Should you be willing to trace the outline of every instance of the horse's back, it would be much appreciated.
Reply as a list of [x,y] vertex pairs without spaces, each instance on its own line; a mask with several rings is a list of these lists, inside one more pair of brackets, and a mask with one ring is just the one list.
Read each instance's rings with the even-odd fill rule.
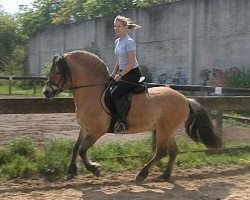
[[176,123],[178,124],[184,121],[187,117],[189,113],[188,99],[182,94],[168,87],[154,87],[148,89],[148,93],[133,96],[131,107],[131,109],[128,115],[128,119],[130,123],[135,124],[139,123],[143,123],[149,127],[156,124],[157,122],[162,121],[165,123],[172,123],[172,124]]

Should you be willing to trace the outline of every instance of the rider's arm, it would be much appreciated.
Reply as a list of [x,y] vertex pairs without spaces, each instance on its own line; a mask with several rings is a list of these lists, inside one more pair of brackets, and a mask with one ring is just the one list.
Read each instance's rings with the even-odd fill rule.
[[111,74],[111,77],[114,77],[115,76],[119,69],[119,61],[117,61],[115,66]]
[[120,74],[122,77],[128,73],[131,69],[133,69],[135,62],[135,51],[128,51],[128,63],[126,67],[121,71],[123,72],[120,72]]

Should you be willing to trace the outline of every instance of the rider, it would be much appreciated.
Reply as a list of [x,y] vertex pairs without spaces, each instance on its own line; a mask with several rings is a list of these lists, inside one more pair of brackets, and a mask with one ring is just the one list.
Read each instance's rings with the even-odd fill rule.
[[118,15],[114,21],[114,31],[118,37],[115,41],[115,54],[117,58],[117,61],[112,73],[111,76],[115,81],[115,85],[111,92],[111,99],[114,106],[116,114],[119,120],[115,126],[115,133],[121,132],[127,130],[129,126],[126,120],[126,113],[123,108],[123,97],[136,87],[136,85],[130,83],[138,83],[141,75],[138,66],[138,62],[136,56],[136,46],[134,40],[128,35],[127,30],[133,30],[141,27],[134,23],[128,18]]

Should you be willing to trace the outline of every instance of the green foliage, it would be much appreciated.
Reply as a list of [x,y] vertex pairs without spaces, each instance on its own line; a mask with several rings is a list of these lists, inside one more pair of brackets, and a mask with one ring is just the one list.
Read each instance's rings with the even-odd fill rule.
[[9,152],[11,156],[15,156],[17,155],[26,157],[32,159],[36,157],[36,148],[33,139],[27,136],[23,136],[25,137],[15,139],[12,141],[10,143],[8,147]]
[[138,1],[134,1],[134,2],[136,6],[136,7],[141,8],[143,8],[151,6],[157,4],[167,3],[179,1],[180,0],[136,0]]
[[26,178],[31,177],[37,174],[38,172],[37,164],[33,161],[23,156],[17,155],[18,156],[14,156],[12,160],[2,167],[0,169],[0,174],[2,177],[6,177],[10,179],[17,178]]
[[0,166],[5,164],[9,162],[11,158],[10,155],[9,151],[5,150],[7,149],[4,149],[0,150]]
[[229,87],[244,88],[250,88],[250,66],[242,68],[242,71],[237,72],[239,73],[234,73],[231,75],[230,75],[227,77],[225,85]]
[[45,146],[43,150],[38,156],[37,160],[39,173],[42,175],[46,176],[51,177],[59,176],[65,174],[66,171],[69,164],[72,148],[73,145],[71,141],[53,140],[52,140]]
[[0,11],[0,59],[0,70],[2,71],[6,70],[6,66],[5,68],[7,62],[15,48],[17,43],[19,43],[20,37],[17,32],[17,24],[15,20],[12,16]]
[[27,51],[25,43],[27,37],[21,34],[20,29],[20,25],[16,19],[16,18],[2,11],[0,11],[0,64],[0,75],[6,75],[4,74],[13,75],[21,75],[25,74],[27,70],[24,66],[27,66]]
[[[43,147],[38,149],[30,138],[24,137],[13,141],[4,149],[0,149],[0,177],[11,178],[24,178],[36,176],[44,176],[50,179],[64,176],[67,172],[68,167],[70,160],[73,145],[73,141],[57,140],[53,140],[51,141]],[[121,172],[141,169],[150,159],[153,155],[151,144],[153,142],[149,139],[137,142],[116,142],[105,145],[99,145],[90,149],[88,154],[92,161],[96,161],[100,163],[102,172]],[[178,146],[181,152],[185,152],[178,155],[175,163],[176,167],[185,168],[222,165],[239,165],[250,166],[250,156],[249,147],[216,152],[216,154],[212,153],[200,152],[205,149],[205,147],[186,140],[178,140]],[[155,166],[154,170],[165,170],[167,161],[167,158],[165,158]],[[79,162],[80,172],[87,172],[80,163]],[[236,147],[232,144],[227,147]],[[241,144],[237,144],[238,147]]]
[[149,6],[161,3],[166,3],[173,2],[179,0],[56,0],[58,1],[50,0],[37,0],[33,2],[33,8],[29,8],[26,6],[21,7],[21,11],[18,15],[19,21],[22,26],[22,30],[24,35],[28,35],[32,34],[37,31],[41,30],[50,25],[68,24],[71,23],[80,22],[92,18],[101,17],[105,16],[109,14],[121,13],[121,11],[131,9],[148,7]]
[[135,169],[139,167],[143,167],[143,165],[141,164],[148,162],[150,158],[153,154],[151,150],[151,140],[144,140],[144,141],[128,143],[129,142],[115,143],[111,143],[104,146],[97,146],[91,149],[89,154],[92,160],[98,161],[103,166],[105,166],[101,169],[104,171],[111,171],[115,172],[120,171],[125,171]]
[[28,67],[27,69],[28,63],[28,56],[27,49],[26,45],[22,45],[16,44],[15,48],[13,50],[9,55],[7,61],[6,59],[4,71],[1,72],[3,73],[1,74],[6,75],[25,76],[28,72]]
[[6,177],[12,179],[12,178],[25,177],[30,177],[36,174],[37,174],[37,165],[35,161],[37,150],[33,140],[29,137],[25,136],[25,137],[15,139],[9,143],[8,147],[7,148],[0,151],[0,176]]

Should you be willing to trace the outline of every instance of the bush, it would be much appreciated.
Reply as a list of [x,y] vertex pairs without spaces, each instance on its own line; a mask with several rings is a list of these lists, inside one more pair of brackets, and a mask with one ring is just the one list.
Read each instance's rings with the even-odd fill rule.
[[37,164],[33,161],[23,156],[17,155],[8,163],[1,168],[1,175],[11,179],[16,178],[27,178],[37,174],[38,171]]
[[91,158],[95,161],[96,161],[100,162],[103,171],[111,171],[115,172],[120,171],[125,171],[134,169],[139,167],[143,167],[143,164],[148,162],[150,159],[152,155],[151,146],[151,140],[142,140],[144,141],[136,142],[124,142],[116,143],[118,142],[108,144],[104,146],[95,146],[97,147],[91,149],[89,154]]
[[250,66],[248,67],[243,68],[243,70],[237,73],[235,73],[232,75],[230,75],[226,78],[225,85],[229,87],[244,88],[250,88]]
[[59,176],[66,173],[70,159],[72,150],[72,145],[73,145],[71,141],[53,140],[52,140],[44,147],[44,151],[41,152],[38,156],[38,161],[37,159],[39,172],[42,175],[46,176],[51,177]]
[[31,158],[31,159],[36,157],[36,148],[34,142],[32,138],[27,136],[25,136],[12,140],[14,141],[11,141],[8,147],[10,155],[13,156],[19,155],[22,156],[29,158]]
[[[49,179],[60,178],[66,174],[70,160],[73,145],[72,141],[54,140],[50,141],[46,146],[38,150],[30,138],[24,137],[12,141],[6,149],[0,150],[0,176],[11,179],[16,178],[25,178],[42,175]],[[121,172],[141,169],[151,158],[153,156],[152,147],[152,139],[134,142],[118,142],[105,145],[100,145],[90,149],[89,154],[91,160],[99,162],[102,167],[101,172]],[[181,152],[185,152],[185,154],[179,154],[174,165],[182,168],[199,167],[212,165],[235,164],[250,166],[249,157],[250,159],[249,148],[239,149],[217,152],[217,154],[207,154],[204,152],[191,152],[194,151],[199,151],[205,149],[204,145],[198,145],[188,140],[178,140],[178,146]],[[167,156],[161,162],[157,163],[154,169],[161,170],[165,170],[167,161]],[[86,170],[82,170],[84,165],[80,165],[80,172],[86,172]]]
[[9,153],[6,149],[2,149],[1,151],[0,149],[0,168],[2,164],[3,165],[9,162],[10,161],[10,157]]

